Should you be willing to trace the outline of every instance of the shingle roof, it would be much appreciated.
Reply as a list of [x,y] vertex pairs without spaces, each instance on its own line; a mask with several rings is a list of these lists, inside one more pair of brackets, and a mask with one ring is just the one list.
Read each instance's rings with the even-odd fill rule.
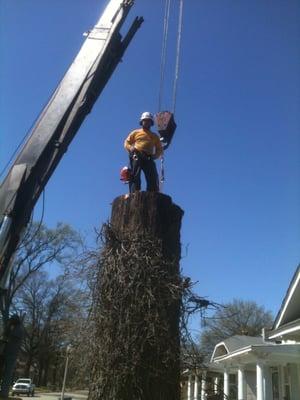
[[256,337],[243,335],[235,335],[231,337],[228,337],[230,338],[224,340],[223,342],[230,353],[242,348],[253,345],[265,344],[264,338],[260,337]]
[[235,335],[233,336],[228,338],[224,340],[216,345],[211,359],[212,360],[216,358],[221,357],[234,352],[240,349],[251,346],[256,345],[261,345],[266,344],[265,340],[261,337],[257,337],[242,335]]

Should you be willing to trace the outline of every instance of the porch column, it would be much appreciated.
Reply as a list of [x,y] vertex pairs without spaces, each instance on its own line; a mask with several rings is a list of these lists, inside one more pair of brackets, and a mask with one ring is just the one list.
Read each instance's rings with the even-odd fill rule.
[[223,388],[224,396],[224,400],[228,400],[227,399],[229,395],[229,373],[227,369],[225,369],[224,374],[224,390]]
[[266,399],[272,398],[273,394],[272,383],[272,379],[271,370],[269,366],[265,365],[264,368],[264,394]]
[[239,367],[238,372],[238,400],[245,400],[246,398],[246,390],[245,379],[245,375],[243,367]]
[[191,400],[191,375],[188,376],[187,392],[187,400]]
[[204,373],[202,373],[201,380],[201,400],[205,400],[206,398],[206,374]]
[[265,400],[264,391],[264,366],[262,362],[258,361],[256,365],[256,389],[257,395],[256,393],[257,399],[258,400]]
[[291,384],[290,387],[290,391],[291,399],[299,399],[300,393],[300,372],[299,367],[296,363],[292,363],[291,365],[290,363],[290,380]]
[[195,375],[194,388],[194,400],[198,400],[198,377],[199,376]]

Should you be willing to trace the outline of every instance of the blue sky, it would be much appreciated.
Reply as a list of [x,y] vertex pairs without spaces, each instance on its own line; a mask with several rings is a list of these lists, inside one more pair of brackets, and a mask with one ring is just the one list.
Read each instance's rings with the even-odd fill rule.
[[[184,6],[182,52],[176,113],[178,127],[173,141],[166,155],[166,180],[163,191],[185,210],[182,229],[182,266],[184,274],[199,282],[197,289],[198,293],[220,303],[236,297],[256,301],[276,314],[294,271],[300,260],[300,182],[300,113],[300,48],[300,2],[295,0],[284,1],[186,0]],[[93,240],[94,230],[109,218],[111,203],[115,197],[126,192],[128,187],[119,182],[119,169],[127,163],[127,156],[123,148],[124,137],[137,126],[140,113],[144,111],[157,112],[159,86],[164,0],[137,0],[128,18],[128,25],[136,15],[144,16],[145,22],[130,45],[123,59],[46,187],[45,223],[52,227],[59,221],[64,221],[88,236],[89,242]],[[0,122],[1,130],[0,169],[4,165],[45,104],[83,43],[83,33],[96,23],[106,3],[102,0],[48,0],[0,0],[0,30],[1,64],[0,69],[1,99]],[[173,0],[163,109],[170,108],[175,54],[178,1]],[[40,205],[34,215],[39,219]]]

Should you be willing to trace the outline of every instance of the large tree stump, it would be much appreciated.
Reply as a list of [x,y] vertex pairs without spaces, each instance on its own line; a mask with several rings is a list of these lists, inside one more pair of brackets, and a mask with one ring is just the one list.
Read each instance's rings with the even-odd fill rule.
[[173,204],[170,197],[159,193],[141,192],[130,195],[126,200],[123,196],[115,199],[112,206],[112,214],[110,224],[104,227],[104,245],[99,261],[99,269],[94,301],[94,320],[95,330],[93,350],[92,382],[88,400],[178,400],[180,396],[180,344],[179,323],[182,286],[179,269],[180,251],[180,229],[183,212],[179,207]]

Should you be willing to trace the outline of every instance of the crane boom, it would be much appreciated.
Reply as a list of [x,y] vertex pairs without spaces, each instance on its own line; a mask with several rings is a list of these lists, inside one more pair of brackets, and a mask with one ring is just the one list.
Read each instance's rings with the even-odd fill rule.
[[120,35],[120,29],[126,18],[135,0],[110,0],[103,14],[92,30],[87,33],[87,37],[78,54],[69,68],[33,127],[27,140],[0,187],[0,287],[4,287],[10,269],[9,265],[11,258],[17,247],[22,230],[26,227],[34,206],[48,181],[86,116],[91,110],[94,104],[122,57],[131,40],[143,21],[143,17],[136,17],[124,38]]

